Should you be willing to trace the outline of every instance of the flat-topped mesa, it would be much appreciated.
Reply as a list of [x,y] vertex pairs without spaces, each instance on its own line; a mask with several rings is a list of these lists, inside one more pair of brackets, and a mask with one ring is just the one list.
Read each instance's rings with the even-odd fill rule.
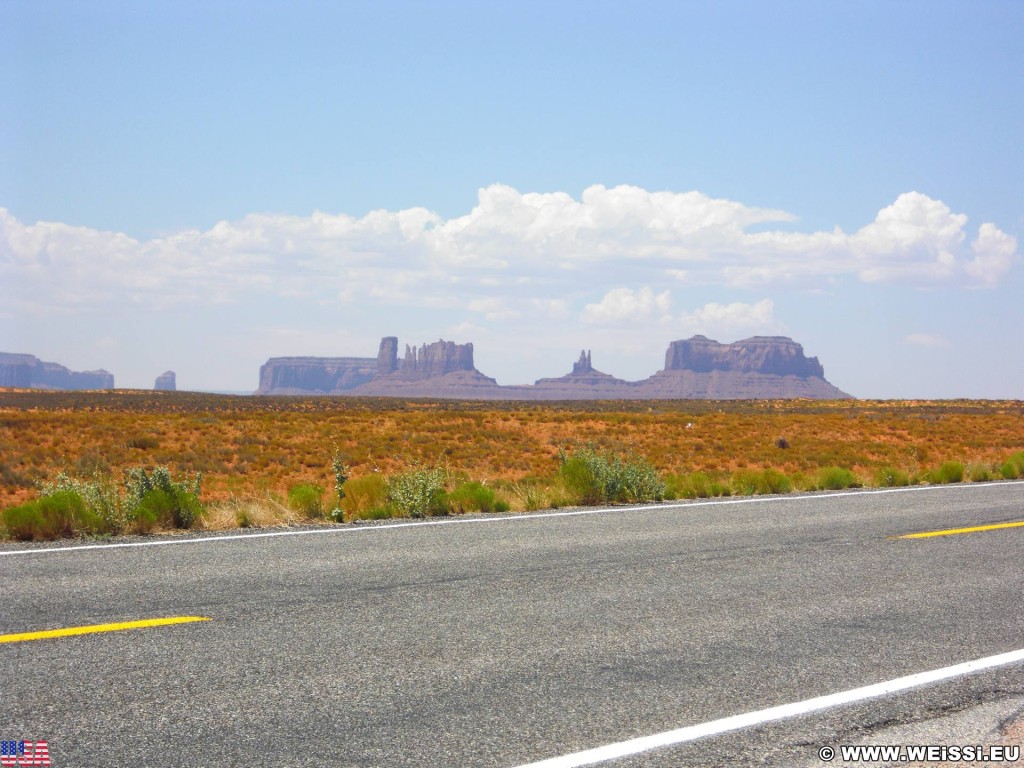
[[787,376],[824,378],[823,368],[816,357],[807,359],[800,344],[787,337],[775,336],[758,336],[728,344],[723,344],[698,334],[690,339],[671,342],[666,354],[665,371],[682,370],[698,372],[729,371]]
[[430,344],[423,344],[418,350],[407,345],[404,357],[398,364],[395,375],[405,379],[416,379],[437,377],[458,371],[474,371],[473,348],[472,343],[460,344],[449,341],[440,340]]
[[114,389],[114,378],[112,374],[103,369],[79,372],[71,370],[60,364],[42,361],[33,355],[24,354],[0,353],[0,386],[71,390]]
[[730,344],[720,344],[701,335],[690,339],[671,342],[667,352],[665,369],[636,384],[637,397],[661,399],[699,398],[722,399],[780,399],[793,398],[844,399],[850,396],[825,380],[823,368],[816,358],[806,358],[801,345],[786,337],[755,337]]
[[155,379],[154,389],[158,391],[176,391],[176,375],[174,371],[166,371]]
[[358,358],[282,357],[269,359],[260,369],[259,387],[255,394],[267,395],[338,394],[375,379],[378,361],[373,358]]

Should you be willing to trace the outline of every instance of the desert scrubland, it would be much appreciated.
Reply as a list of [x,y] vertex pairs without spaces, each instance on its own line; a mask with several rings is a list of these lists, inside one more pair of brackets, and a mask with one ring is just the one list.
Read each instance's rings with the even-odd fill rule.
[[[486,489],[499,508],[528,509],[586,502],[564,464],[576,452],[651,468],[662,484],[653,496],[667,498],[914,483],[998,480],[1024,475],[1024,404],[1020,401],[743,401],[476,402],[315,397],[253,397],[146,391],[73,392],[0,390],[0,509],[22,505],[39,496],[41,487],[57,478],[104,478],[113,487],[123,484],[131,469],[166,467],[174,478],[201,478],[200,498],[206,510],[197,523],[217,527],[288,522],[341,509],[341,520],[403,513],[389,501],[390,478],[417,471],[436,471],[449,494],[464,486]],[[335,494],[340,464],[344,464],[348,500],[339,500]],[[448,503],[444,511],[471,511],[471,503]]]

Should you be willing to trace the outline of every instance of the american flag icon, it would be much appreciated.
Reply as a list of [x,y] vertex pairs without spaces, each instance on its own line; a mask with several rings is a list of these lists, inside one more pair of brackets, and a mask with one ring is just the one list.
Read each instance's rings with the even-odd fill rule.
[[40,766],[47,767],[51,766],[49,754],[48,742],[44,740],[35,741],[25,740],[2,740],[0,744],[0,766]]

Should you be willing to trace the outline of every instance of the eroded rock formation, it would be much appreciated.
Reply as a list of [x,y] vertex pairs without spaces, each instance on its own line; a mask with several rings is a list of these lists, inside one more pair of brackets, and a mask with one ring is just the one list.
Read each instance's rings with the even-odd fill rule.
[[271,359],[261,367],[259,387],[256,394],[263,395],[342,394],[374,379],[377,375],[377,360],[373,358],[354,358],[282,357]]
[[[496,386],[495,380],[484,377],[474,369],[473,344],[459,344],[442,340],[416,348],[406,346],[404,357],[398,358],[398,338],[385,336],[381,341],[377,358],[316,358],[312,357],[272,358],[261,367],[259,388],[255,394],[264,395],[314,394],[354,394],[358,388],[358,394],[376,395],[417,396],[407,393],[422,389],[409,386],[413,382],[436,379],[458,372],[475,375]],[[471,377],[462,377],[468,383]]]
[[160,391],[176,391],[176,375],[174,371],[167,371],[156,378],[154,385],[154,389]]
[[756,337],[725,345],[702,336],[671,342],[666,355],[665,369],[642,381],[628,382],[594,369],[590,351],[584,350],[570,372],[562,377],[538,379],[534,385],[501,386],[475,369],[472,343],[460,344],[442,340],[416,348],[406,345],[404,357],[399,358],[397,337],[382,338],[377,358],[273,358],[261,368],[259,394],[322,394],[500,400],[661,399],[846,398],[850,396],[824,380],[824,371],[817,358],[806,358],[801,345],[786,337]]
[[672,342],[667,350],[665,369],[636,384],[638,396],[647,399],[782,399],[795,398],[842,399],[850,396],[825,380],[823,368],[816,357],[806,358],[801,345],[787,337],[754,337],[726,345],[700,335],[684,340]]
[[698,334],[690,339],[671,342],[666,354],[665,371],[684,370],[697,372],[728,371],[802,377],[824,377],[824,370],[816,358],[805,358],[802,346],[788,337],[754,337],[730,344],[723,344]]
[[33,355],[27,354],[0,353],[0,386],[12,387],[74,390],[97,389],[114,389],[114,378],[112,374],[102,369],[93,371],[76,372],[56,363],[42,361]]
[[525,390],[525,399],[542,399],[561,400],[584,399],[630,399],[635,396],[632,392],[630,383],[593,368],[591,351],[581,351],[579,360],[573,364],[572,372],[557,378],[545,378],[537,380],[533,387],[520,387],[519,390]]
[[473,356],[473,343],[459,344],[449,341],[440,340],[436,342],[422,345],[418,350],[407,345],[404,358],[398,366],[396,373],[407,379],[419,379],[436,377],[459,371],[475,371]]

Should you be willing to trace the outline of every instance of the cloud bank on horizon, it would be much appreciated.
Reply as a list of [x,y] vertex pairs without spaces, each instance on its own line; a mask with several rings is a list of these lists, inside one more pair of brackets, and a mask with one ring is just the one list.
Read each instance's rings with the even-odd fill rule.
[[539,313],[553,320],[611,327],[678,319],[695,330],[727,328],[773,329],[772,300],[674,308],[673,286],[714,286],[763,290],[784,286],[821,290],[849,281],[903,284],[920,288],[948,285],[970,288],[995,288],[1020,261],[1016,239],[988,221],[969,229],[966,216],[919,192],[905,192],[857,231],[793,232],[800,219],[793,213],[712,198],[699,192],[653,192],[632,186],[588,186],[577,201],[569,193],[523,193],[498,183],[479,191],[477,205],[465,215],[445,219],[425,208],[373,211],[362,217],[317,212],[305,217],[255,213],[233,222],[221,221],[206,232],[192,230],[141,242],[124,234],[53,222],[24,223],[0,208],[0,292],[9,312],[69,315],[114,303],[171,309],[180,305],[237,303],[272,298],[461,310],[472,320],[500,323]]
[[[587,344],[616,361],[643,354],[653,359],[669,340],[701,333],[729,342],[750,335],[791,333],[777,312],[777,296],[833,295],[887,285],[902,291],[996,289],[1020,266],[1017,240],[989,221],[970,227],[967,216],[920,192],[905,192],[857,230],[799,231],[799,214],[690,192],[649,191],[635,186],[589,186],[577,199],[565,192],[525,193],[496,183],[479,191],[477,205],[465,214],[446,219],[424,207],[373,211],[361,217],[317,211],[308,216],[255,213],[210,227],[142,241],[124,234],[55,222],[25,223],[0,207],[0,316],[66,327],[88,324],[118,306],[134,321],[144,314],[173,329],[211,310],[260,309],[259,340],[235,341],[243,356],[372,354],[376,338],[400,327],[433,330],[452,339],[483,341],[480,352],[516,348],[522,357],[553,355]],[[952,346],[941,334],[914,329],[901,339],[907,349],[941,351]],[[750,300],[693,302],[694,296],[735,296],[740,291]],[[338,327],[331,331],[311,317],[336,314]],[[503,368],[497,375],[512,383],[532,377]],[[637,376],[654,370],[650,361],[623,374]],[[108,336],[105,343],[129,355],[123,344]]]

